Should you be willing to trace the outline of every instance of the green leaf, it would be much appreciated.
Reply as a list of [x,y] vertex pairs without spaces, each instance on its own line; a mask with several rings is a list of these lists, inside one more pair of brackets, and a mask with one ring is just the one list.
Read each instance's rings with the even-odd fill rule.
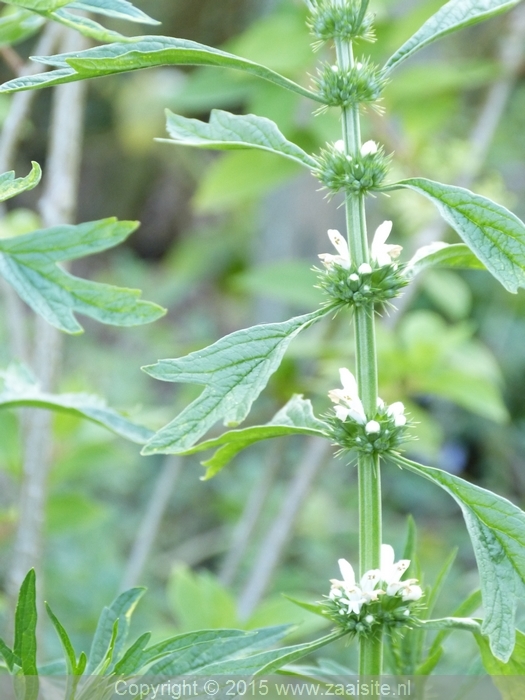
[[57,11],[42,14],[47,18],[53,20],[79,32],[81,34],[97,41],[104,42],[127,41],[128,37],[120,33],[106,28],[99,23],[89,18],[69,12],[67,8],[55,10]]
[[250,114],[246,115],[233,115],[228,112],[216,109],[211,112],[209,124],[196,119],[191,119],[177,115],[167,110],[167,130],[172,139],[157,139],[158,141],[202,148],[210,148],[222,150],[231,150],[253,148],[268,151],[291,159],[298,163],[311,169],[316,166],[316,161],[298,146],[286,139],[274,122],[269,119]]
[[[36,596],[36,577],[34,569],[30,569],[21,586],[15,613],[14,644],[13,652],[21,661],[22,673],[26,676],[38,676],[37,661],[37,646],[36,631],[37,619]],[[26,689],[30,691],[23,700],[31,700],[38,695],[38,686]]]
[[40,17],[34,13],[23,9],[19,9],[9,13],[4,16],[0,17],[0,47],[8,46],[16,44],[36,34],[45,22],[44,18]]
[[336,631],[312,642],[262,652],[242,658],[238,658],[216,662],[205,667],[206,674],[213,675],[235,674],[258,675],[271,674],[286,664],[290,663],[340,638],[345,632]]
[[486,198],[459,187],[447,185],[422,178],[413,178],[398,182],[387,189],[409,188],[425,196],[435,204],[442,217],[460,236],[489,271],[509,291],[516,294],[518,287],[525,287],[525,224],[510,211]]
[[0,408],[25,407],[34,407],[66,413],[87,419],[137,444],[144,444],[152,437],[153,432],[146,428],[130,421],[123,416],[107,406],[101,398],[94,395],[80,393],[62,394],[51,394],[41,391],[39,384],[28,368],[19,364],[12,364],[5,370],[0,370]]
[[183,454],[191,454],[213,448],[219,448],[212,457],[201,463],[208,468],[204,480],[210,479],[214,476],[241,451],[253,444],[262,440],[295,434],[310,435],[326,438],[328,425],[314,417],[311,401],[303,399],[301,395],[293,395],[287,404],[266,425],[249,427],[241,430],[229,431],[218,437],[201,443],[188,450]]
[[17,658],[13,652],[0,637],[0,654],[5,661],[9,670],[12,671],[16,662],[21,667],[21,661]]
[[[86,674],[92,674],[107,656],[113,640],[114,648],[112,655],[114,659],[118,659],[119,654],[125,642],[129,628],[131,615],[140,599],[145,592],[145,588],[133,588],[119,595],[109,607],[105,607],[101,614],[92,644],[86,669]],[[118,621],[118,632],[114,640],[114,628]]]
[[415,52],[436,40],[446,35],[504,12],[517,5],[520,0],[449,0],[440,10],[427,20],[417,32],[400,47],[386,63],[384,68],[387,72],[396,67]]
[[315,312],[278,323],[260,325],[234,332],[206,348],[192,353],[182,358],[160,361],[156,364],[143,368],[149,375],[159,380],[204,385],[205,389],[198,398],[179,414],[177,418],[159,431],[147,444],[143,450],[143,454],[167,453],[182,453],[187,450],[218,421],[222,419],[226,425],[235,426],[247,417],[252,404],[266,385],[270,377],[278,367],[289,344],[297,334],[314,323],[327,313],[326,308]]
[[425,629],[436,630],[462,630],[471,632],[475,634],[480,633],[481,629],[480,623],[478,621],[471,618],[466,618],[446,617],[446,618],[422,620],[418,623]]
[[503,700],[522,700],[525,687],[524,683],[525,671],[525,634],[518,630],[516,633],[516,645],[513,653],[506,663],[496,658],[491,651],[490,646],[486,638],[478,634],[476,638],[480,651],[483,664],[486,670],[493,678],[495,684],[502,694]]
[[70,4],[68,9],[77,9],[85,11],[104,15],[115,18],[144,24],[157,25],[162,23],[152,18],[127,0],[79,0]]
[[322,617],[326,619],[326,609],[323,605],[316,603],[311,603],[304,601],[299,600],[287,595],[283,594],[283,597],[290,601],[297,606],[311,613]]
[[431,267],[465,269],[477,269],[486,270],[485,265],[473,254],[468,246],[464,244],[449,244],[436,242],[418,250],[407,264],[402,273],[410,278],[422,271]]
[[0,273],[15,289],[23,300],[36,312],[52,325],[68,333],[80,333],[83,329],[74,316],[74,312],[85,314],[103,323],[124,326],[132,326],[151,322],[164,315],[165,311],[155,304],[139,300],[140,291],[116,287],[77,278],[55,264],[93,254],[114,246],[129,236],[137,227],[136,222],[119,222],[113,218],[76,225],[63,225],[7,239],[0,239]]
[[68,671],[67,672],[68,676],[76,675],[77,671],[77,667],[76,654],[70,639],[65,629],[46,602],[45,605],[47,613],[56,631],[61,643],[63,649]]
[[15,174],[13,170],[0,175],[0,202],[10,199],[25,191],[30,190],[37,186],[41,178],[42,172],[38,163],[32,161],[32,167],[31,171],[26,177],[15,179]]
[[113,671],[115,675],[130,675],[138,671],[144,664],[142,660],[144,656],[144,651],[151,637],[151,633],[148,632],[141,635],[125,653],[115,666]]
[[515,617],[517,601],[525,592],[525,514],[508,500],[441,470],[423,466],[398,455],[391,457],[400,467],[405,467],[438,485],[450,494],[461,508],[470,536],[478,565],[485,616],[481,632],[489,637],[492,653],[503,662],[507,662],[513,651],[515,640]]
[[53,66],[56,70],[32,76],[23,76],[10,81],[0,88],[0,92],[11,92],[55,85],[83,79],[98,77],[163,65],[196,65],[219,66],[240,70],[269,81],[284,88],[317,101],[323,101],[318,95],[264,66],[217,49],[188,40],[157,36],[142,36],[124,43],[117,43],[88,49],[82,52],[66,53],[50,57],[34,57],[33,60]]
[[290,627],[286,625],[274,627],[264,628],[245,632],[238,630],[205,630],[185,634],[160,643],[145,652],[152,656],[146,663],[156,658],[161,658],[146,671],[145,675],[181,675],[205,671],[207,674],[207,667],[220,663],[239,653],[252,651],[276,643],[289,631]]
[[47,12],[52,11],[69,4],[72,0],[3,0],[8,4],[39,12]]

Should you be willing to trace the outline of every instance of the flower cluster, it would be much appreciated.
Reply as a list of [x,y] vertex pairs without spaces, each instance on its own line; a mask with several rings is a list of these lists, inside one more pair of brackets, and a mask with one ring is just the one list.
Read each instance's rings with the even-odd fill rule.
[[320,254],[319,257],[325,269],[319,275],[319,286],[330,298],[330,303],[335,307],[368,305],[385,303],[399,295],[402,288],[407,285],[408,279],[398,271],[397,259],[402,249],[401,246],[386,243],[392,228],[392,222],[386,221],[377,228],[371,246],[371,264],[365,263],[358,266],[352,263],[347,242],[337,230],[328,230],[328,236],[338,254]]
[[324,105],[345,108],[367,103],[374,103],[379,99],[387,81],[383,71],[368,60],[364,58],[362,62],[357,62],[351,67],[345,70],[336,65],[325,64],[319,69],[318,74],[314,82]]
[[334,441],[342,448],[346,450],[354,449],[362,453],[370,455],[387,453],[397,448],[406,438],[407,419],[405,415],[405,409],[402,402],[395,402],[389,406],[378,398],[376,413],[372,416],[367,416],[358,393],[357,383],[352,373],[346,368],[340,368],[340,375],[342,389],[334,389],[329,392],[329,397],[335,405],[333,417],[327,416],[327,422],[331,425]]
[[343,558],[338,561],[343,580],[332,579],[330,592],[324,604],[327,615],[349,632],[361,635],[371,635],[381,628],[393,628],[415,624],[415,615],[421,606],[416,603],[422,598],[423,592],[416,579],[400,580],[411,564],[409,560],[402,560],[395,562],[394,549],[389,545],[382,544],[381,549],[381,557],[380,568],[367,571],[357,583],[352,565]]
[[334,193],[342,190],[358,194],[379,189],[387,173],[390,159],[386,156],[382,147],[378,147],[374,141],[367,141],[361,148],[359,153],[353,156],[345,153],[343,140],[333,144],[329,144],[326,149],[322,149],[316,159],[317,164],[313,172],[324,187]]
[[358,39],[373,41],[374,37],[372,27],[373,15],[369,13],[361,13],[361,0],[353,0],[344,4],[340,4],[331,0],[306,0],[309,7],[309,16],[307,23],[312,34],[318,39],[319,45],[329,40],[339,40],[349,42]]

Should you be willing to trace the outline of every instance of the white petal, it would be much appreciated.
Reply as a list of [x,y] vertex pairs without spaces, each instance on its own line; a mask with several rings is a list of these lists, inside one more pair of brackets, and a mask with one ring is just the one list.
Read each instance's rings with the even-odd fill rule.
[[406,425],[407,421],[407,419],[405,415],[397,415],[396,417],[395,415],[394,423],[396,427],[402,427]]
[[358,268],[358,273],[363,275],[365,274],[369,274],[373,271],[372,270],[371,266],[367,263],[362,263]]
[[388,415],[394,417],[398,415],[404,414],[405,408],[403,403],[399,401],[395,402],[388,407],[387,411]]
[[337,418],[343,422],[345,422],[350,415],[350,411],[349,409],[339,405],[336,405],[334,408],[335,414]]
[[331,242],[341,257],[347,264],[342,265],[348,269],[350,265],[350,256],[348,244],[345,238],[341,235],[339,231],[331,229],[328,232],[328,236]]
[[381,570],[377,569],[366,571],[361,580],[360,584],[364,594],[370,593],[374,590],[376,585],[381,579]]
[[350,587],[355,587],[355,574],[352,566],[347,560],[343,559],[339,559],[338,562],[341,573],[344,580],[345,586]]
[[361,425],[366,424],[366,417],[362,403],[359,398],[355,398],[348,407],[348,416],[352,418],[356,422]]
[[418,585],[408,585],[403,589],[402,598],[403,601],[414,601],[418,600],[422,597],[423,593],[422,588]]
[[341,383],[345,392],[349,394],[353,397],[358,397],[358,389],[357,382],[354,376],[349,369],[345,368],[339,368],[340,379]]
[[394,548],[390,545],[386,544],[382,544],[381,547],[380,559],[381,563],[380,565],[382,573],[382,575],[394,565],[395,557]]
[[377,421],[373,420],[371,420],[366,424],[365,429],[366,433],[369,434],[376,434],[380,432],[381,430],[381,426]]
[[376,230],[373,239],[372,245],[372,249],[376,246],[383,246],[388,238],[391,232],[392,228],[392,221],[384,221]]
[[369,140],[362,145],[360,151],[362,156],[372,155],[378,153],[378,147],[375,141]]

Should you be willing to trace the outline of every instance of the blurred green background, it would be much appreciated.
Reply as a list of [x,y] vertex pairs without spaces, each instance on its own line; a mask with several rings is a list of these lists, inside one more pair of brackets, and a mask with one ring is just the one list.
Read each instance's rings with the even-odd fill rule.
[[[291,164],[257,152],[215,153],[178,148],[153,140],[164,135],[164,108],[205,120],[213,107],[271,117],[286,135],[311,152],[340,137],[340,125],[335,110],[314,116],[307,100],[242,74],[215,69],[161,69],[93,81],[89,86],[78,221],[114,216],[142,221],[139,231],[120,249],[75,263],[74,273],[144,290],[144,296],[169,308],[167,317],[147,328],[114,329],[87,322],[84,336],[67,338],[58,389],[92,391],[154,429],[166,423],[196,395],[197,387],[158,383],[140,371],[140,366],[195,350],[238,328],[260,322],[278,321],[314,309],[321,299],[312,270],[318,253],[330,251],[326,229],[344,227],[340,198],[326,199],[314,180]],[[357,563],[356,473],[350,465],[304,440],[287,439],[249,449],[211,482],[199,482],[203,470],[197,458],[139,457],[137,448],[89,423],[56,415],[45,533],[45,596],[81,646],[87,646],[100,610],[124,585],[142,584],[150,588],[133,623],[157,636],[195,628],[304,622],[295,635],[305,638],[320,623],[280,594],[316,601],[327,592],[340,556]],[[409,445],[409,454],[504,494],[523,507],[525,488],[525,306],[523,293],[511,297],[487,273],[427,272],[397,312],[388,309],[379,320],[380,392],[385,401],[403,400],[417,423],[418,442]],[[415,174],[471,186],[525,217],[525,86],[521,48],[510,71],[508,51],[518,32],[512,15],[505,15],[438,42],[407,63],[384,92],[384,115],[369,110],[364,117],[364,138],[374,138],[394,154],[393,179]],[[135,3],[163,23],[146,30],[218,45],[302,81],[329,52],[311,53],[304,2],[291,0],[145,0]],[[443,493],[390,465],[384,469],[385,538],[402,554],[408,512],[414,514],[419,532],[419,551],[427,582],[433,580],[452,548],[459,547],[459,556],[437,612],[447,615],[477,584],[473,555],[457,508]],[[327,391],[338,384],[338,367],[353,366],[351,331],[347,319],[340,316],[299,336],[248,420],[253,424],[267,421],[295,391],[311,398],[318,413],[328,410]],[[0,564],[4,577],[11,562],[21,468],[19,413],[3,411],[0,426]],[[370,230],[386,219],[394,220],[393,241],[402,243],[407,257],[434,234],[434,209],[410,192],[370,200]],[[374,60],[381,63],[443,2],[378,0],[370,4],[376,15],[377,43],[369,46]],[[30,158],[45,166],[50,93],[38,93],[17,159],[17,173],[25,174]],[[469,658],[474,650],[461,634],[451,637],[445,670]],[[15,225],[36,204],[37,190],[14,200],[4,226]],[[156,535],[137,560],[137,538],[148,529]],[[49,630],[44,633],[44,658],[53,658],[57,644]],[[9,362],[6,324],[1,327],[3,366]],[[15,47],[23,57],[31,53],[33,39]],[[454,241],[454,233],[444,228],[438,238]],[[342,647],[331,652],[341,661],[347,655]],[[0,119],[11,98],[1,97]],[[13,613],[4,595],[4,618]],[[13,77],[4,65],[3,79]]]

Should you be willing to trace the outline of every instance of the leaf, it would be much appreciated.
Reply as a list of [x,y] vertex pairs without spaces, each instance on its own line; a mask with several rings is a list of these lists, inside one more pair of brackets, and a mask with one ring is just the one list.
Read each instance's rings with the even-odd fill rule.
[[143,450],[142,454],[171,453],[182,453],[187,450],[218,421],[222,419],[226,425],[235,426],[247,417],[252,404],[266,385],[270,377],[278,367],[289,344],[297,334],[314,323],[327,313],[326,308],[309,314],[293,318],[285,322],[260,325],[234,332],[206,348],[192,353],[182,358],[162,360],[156,364],[142,368],[150,375],[158,380],[204,385],[205,389],[198,398],[179,414],[177,418],[159,431],[147,444]]
[[419,621],[419,624],[424,628],[434,630],[447,630],[454,629],[468,631],[475,634],[481,632],[481,627],[478,621],[471,618],[446,617],[446,618],[423,620]]
[[450,494],[461,508],[472,543],[478,566],[485,617],[480,631],[489,637],[492,653],[503,662],[507,662],[513,651],[515,640],[515,617],[517,601],[525,592],[525,514],[508,500],[441,470],[423,466],[398,455],[391,457],[398,466],[406,468],[438,485]]
[[253,148],[268,151],[291,159],[298,163],[311,169],[316,166],[316,161],[298,146],[287,140],[273,121],[264,117],[259,117],[251,114],[245,115],[234,115],[225,111],[213,109],[208,124],[197,119],[191,119],[177,115],[167,109],[167,130],[172,139],[157,139],[158,141],[202,148],[212,148],[222,150],[229,150]]
[[513,653],[507,662],[505,663],[498,659],[492,654],[489,643],[486,638],[478,634],[476,638],[480,651],[483,664],[486,670],[493,678],[494,683],[501,692],[503,700],[522,700],[525,687],[524,683],[525,669],[525,634],[518,630],[516,633],[516,645]]
[[[36,631],[37,619],[36,596],[36,577],[34,569],[30,569],[21,586],[15,613],[14,642],[13,653],[20,659],[22,673],[26,676],[38,677],[37,663],[37,646]],[[27,678],[26,695],[24,700],[32,700],[38,696],[38,683],[32,683]]]
[[6,663],[9,670],[12,671],[16,662],[20,667],[21,661],[17,658],[13,652],[0,637],[0,654],[3,658]]
[[69,4],[69,9],[77,9],[85,11],[104,15],[115,18],[144,24],[157,25],[162,23],[152,18],[127,0],[79,0]]
[[32,407],[46,409],[66,413],[87,419],[137,444],[144,444],[152,437],[153,432],[146,428],[130,421],[123,416],[107,406],[101,398],[94,395],[81,393],[61,394],[53,394],[42,392],[38,383],[27,367],[19,364],[12,364],[5,370],[0,370],[0,380],[3,380],[3,387],[0,382],[0,408],[25,407]]
[[72,0],[3,0],[8,4],[31,10],[37,12],[45,12],[52,11],[69,4]]
[[482,21],[506,11],[517,5],[520,0],[449,0],[440,10],[427,20],[417,32],[401,46],[385,64],[384,70],[388,72],[396,67],[415,52],[442,37],[453,32]]
[[69,12],[67,8],[65,9],[61,8],[53,12],[46,13],[42,13],[44,17],[53,20],[79,32],[81,34],[97,41],[104,42],[127,41],[128,37],[115,31],[106,28],[97,22],[89,18]]
[[140,669],[143,664],[142,659],[144,655],[144,651],[151,637],[151,633],[148,632],[141,635],[125,653],[115,666],[114,671],[114,675],[131,675]]
[[270,675],[286,664],[294,661],[342,637],[345,633],[338,630],[326,636],[312,642],[271,650],[264,651],[244,658],[237,658],[211,664],[205,667],[206,674],[213,675],[233,674],[240,675]]
[[124,43],[117,43],[88,49],[82,52],[66,53],[50,57],[32,57],[35,61],[53,66],[56,70],[32,76],[23,76],[12,80],[0,87],[0,92],[10,92],[50,86],[83,79],[98,77],[163,65],[196,65],[219,66],[236,69],[257,76],[298,94],[320,102],[322,97],[264,66],[223,51],[188,40],[157,36],[142,36]]
[[328,425],[314,417],[311,401],[303,399],[301,395],[293,395],[287,404],[266,425],[249,427],[241,430],[229,431],[218,437],[201,443],[187,450],[184,454],[192,454],[217,447],[219,448],[211,458],[201,463],[208,468],[204,480],[210,479],[214,476],[241,451],[258,441],[294,434],[312,435],[326,438]]
[[[137,587],[121,593],[110,606],[103,609],[100,617],[92,644],[86,669],[86,675],[92,674],[105,659],[113,641],[114,645],[113,659],[117,659],[120,651],[125,642],[129,628],[130,618],[138,602],[144,593],[146,589]],[[115,625],[118,621],[118,632],[114,641],[113,639]]]
[[510,211],[486,198],[459,187],[447,185],[422,178],[413,178],[398,182],[387,189],[408,188],[420,193],[434,203],[442,217],[460,236],[489,271],[509,291],[516,294],[518,287],[525,287],[525,224]]
[[25,191],[30,190],[37,186],[41,178],[42,172],[38,163],[32,161],[32,167],[31,171],[26,177],[15,179],[15,174],[13,170],[0,175],[0,202],[3,202]]
[[262,646],[269,646],[280,640],[291,628],[287,625],[265,628],[245,632],[238,630],[203,630],[183,635],[160,643],[146,652],[161,659],[146,671],[144,675],[170,675],[174,676],[201,672],[209,666],[219,663],[238,655],[242,652],[254,651]]
[[19,9],[0,17],[0,47],[9,46],[14,45],[36,34],[45,22],[43,18],[30,11],[23,9]]
[[76,675],[77,667],[76,655],[70,639],[65,629],[46,602],[45,605],[47,613],[56,631],[62,646],[67,666],[67,676]]
[[68,333],[80,333],[83,329],[74,316],[74,312],[85,314],[103,323],[124,326],[132,326],[151,322],[164,315],[165,311],[154,303],[139,300],[140,291],[93,282],[75,277],[55,264],[93,254],[114,246],[129,236],[137,227],[136,222],[119,222],[113,218],[76,225],[63,225],[6,239],[0,239],[0,273],[15,289],[23,300],[36,312],[52,325]]
[[485,266],[471,251],[467,245],[463,244],[448,244],[440,242],[437,242],[420,248],[406,265],[403,271],[404,275],[411,278],[420,272],[428,268],[435,267],[442,268],[475,269],[486,270]]

